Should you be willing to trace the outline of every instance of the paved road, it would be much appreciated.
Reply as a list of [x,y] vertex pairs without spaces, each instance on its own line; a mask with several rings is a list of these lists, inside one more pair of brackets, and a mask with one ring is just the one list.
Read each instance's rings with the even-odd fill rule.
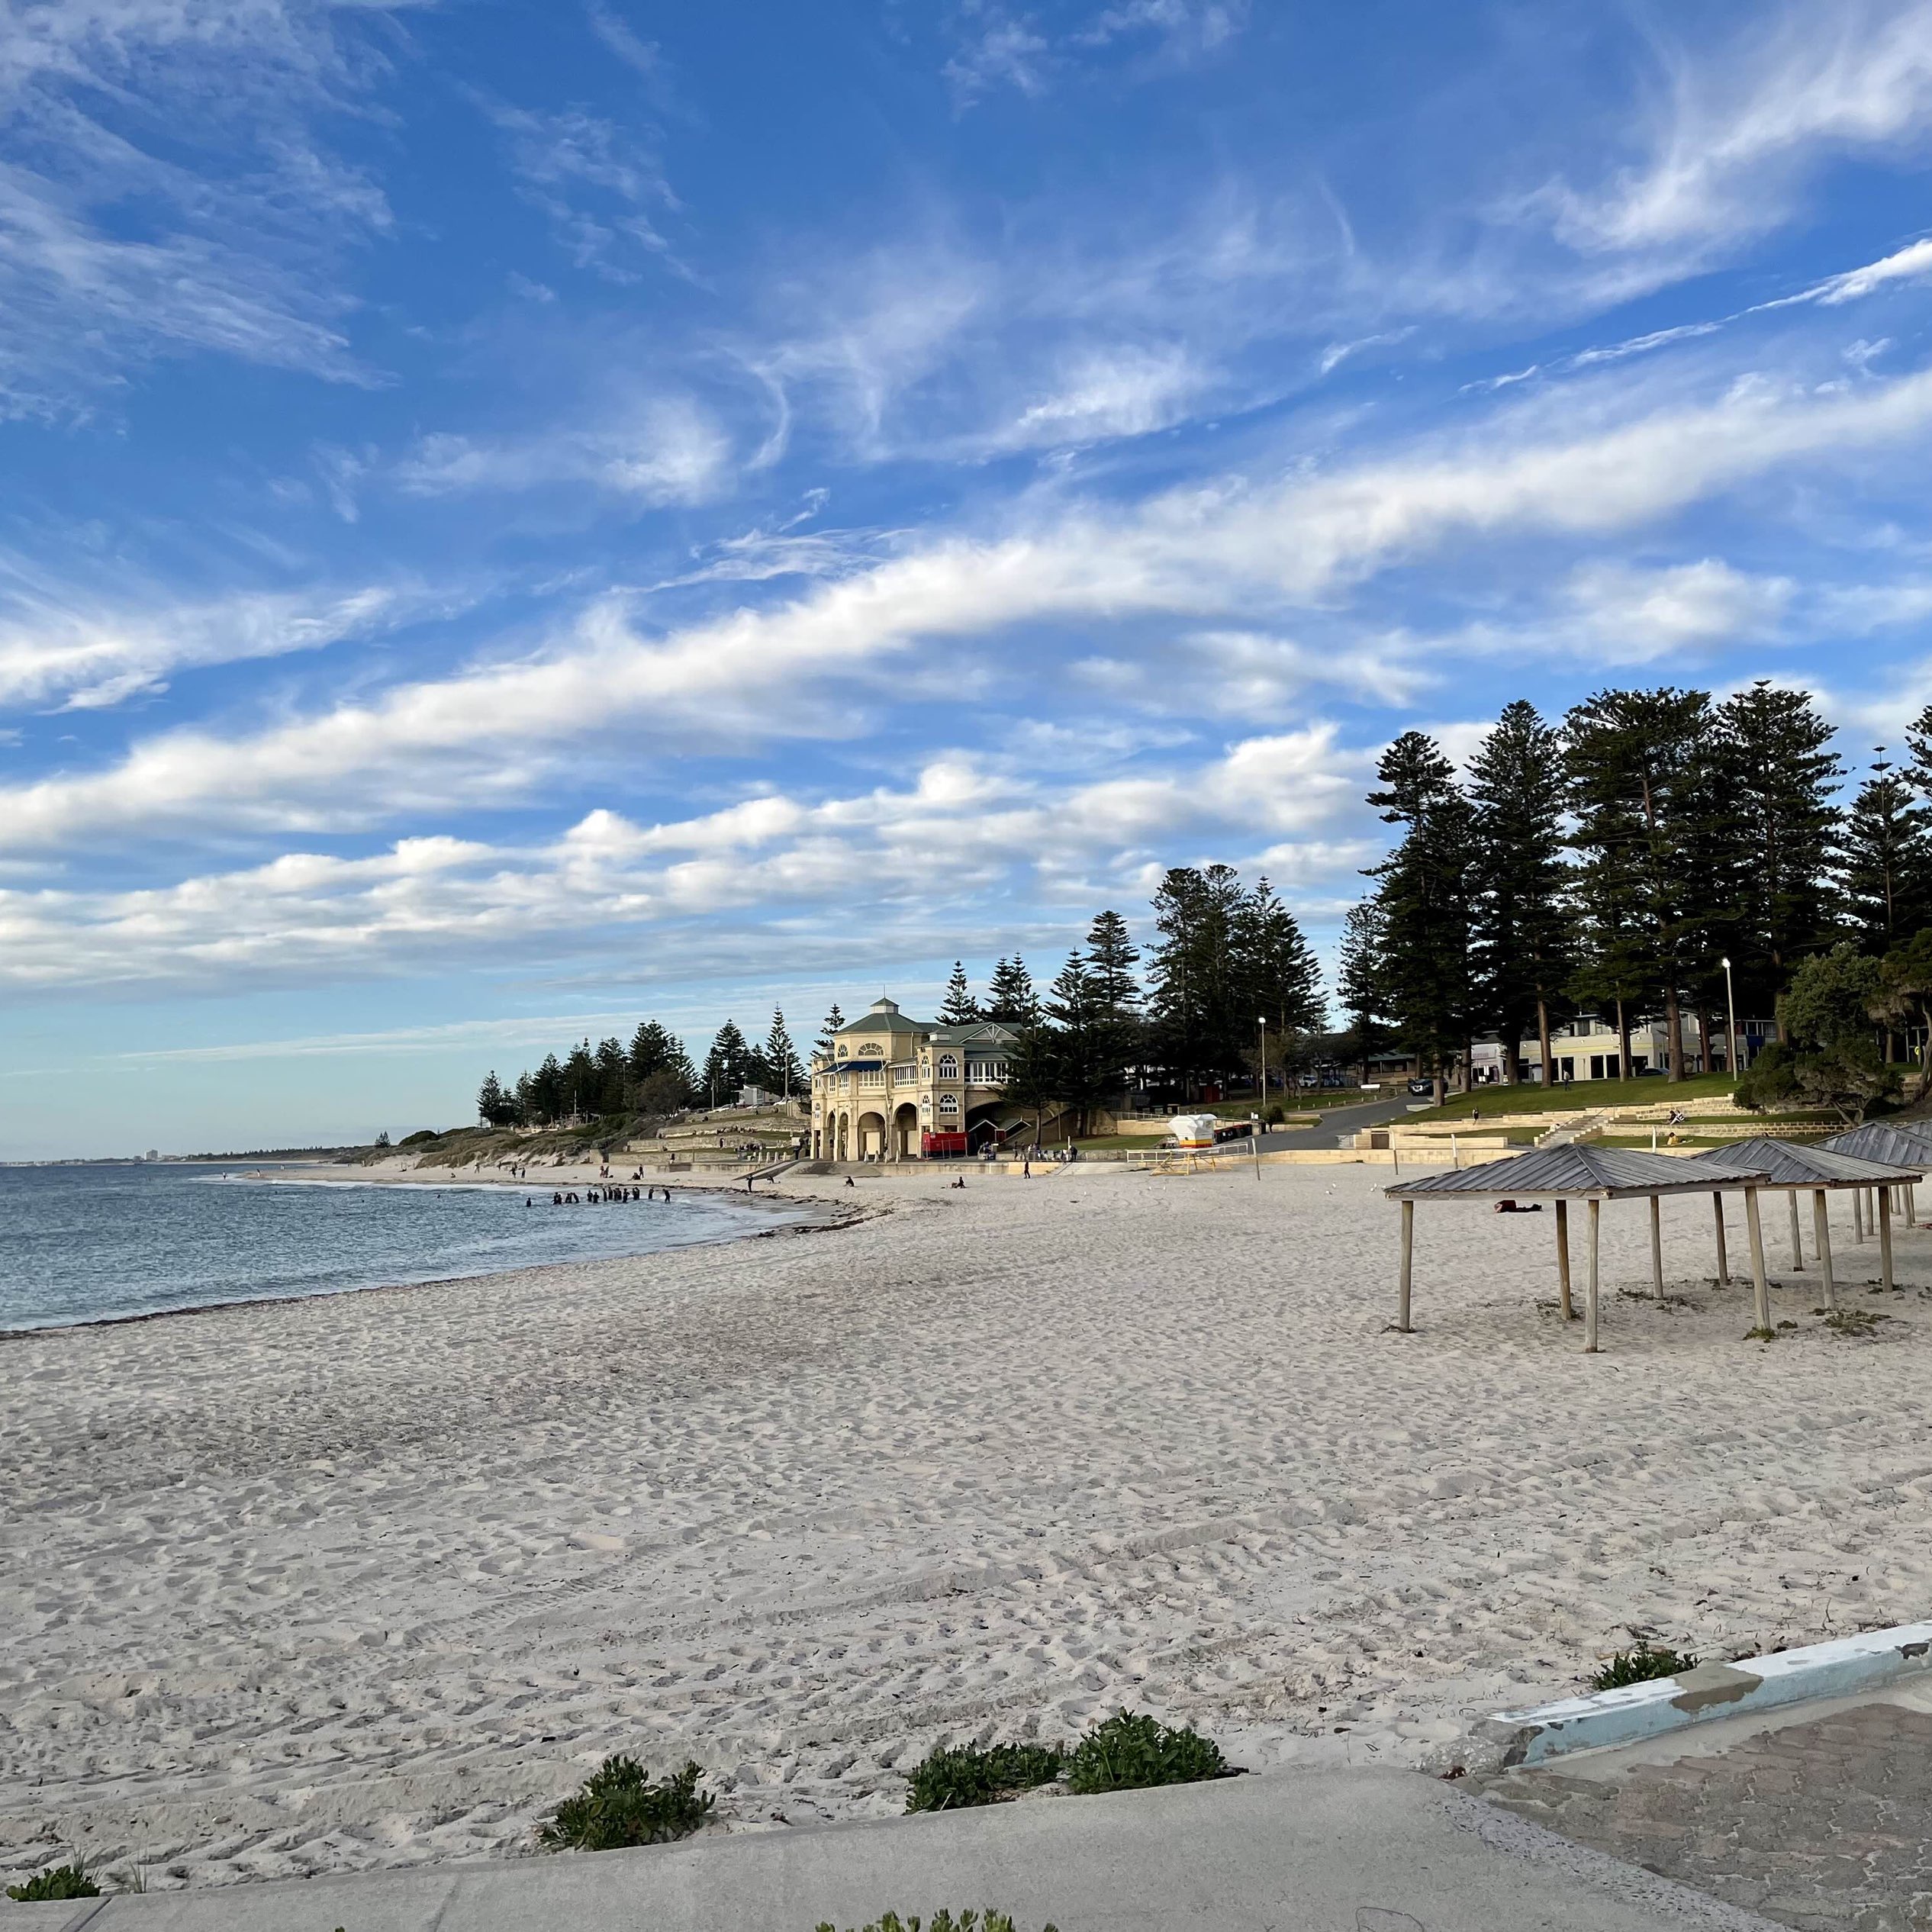
[[1403,1116],[1410,1107],[1425,1103],[1402,1092],[1395,1096],[1324,1109],[1322,1121],[1317,1127],[1272,1132],[1265,1137],[1264,1145],[1267,1150],[1303,1148],[1334,1148],[1341,1140],[1367,1127],[1378,1125]]

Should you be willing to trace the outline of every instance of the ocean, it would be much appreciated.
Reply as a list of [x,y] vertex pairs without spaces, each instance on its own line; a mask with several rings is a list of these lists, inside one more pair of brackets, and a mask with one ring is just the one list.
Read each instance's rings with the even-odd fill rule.
[[787,1219],[784,1209],[710,1194],[678,1194],[668,1203],[553,1207],[552,1185],[382,1185],[353,1178],[298,1180],[242,1164],[156,1164],[0,1167],[0,1332],[134,1316],[241,1300],[299,1297],[383,1285],[426,1282],[546,1264],[653,1252],[750,1233]]

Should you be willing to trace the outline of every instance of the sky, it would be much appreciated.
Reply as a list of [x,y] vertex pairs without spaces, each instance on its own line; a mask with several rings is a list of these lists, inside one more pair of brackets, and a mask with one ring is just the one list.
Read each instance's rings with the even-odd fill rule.
[[1815,692],[1855,778],[1932,696],[1932,2],[1440,0],[848,0],[675,7],[635,0],[24,0],[0,13],[0,1158],[358,1140],[469,1119],[480,1077],[658,1016],[701,1049],[725,1016],[761,1034],[775,1003],[807,1041],[831,1001],[935,1006],[950,967],[1019,951],[1043,978],[1109,905],[1145,934],[1148,891],[1167,866],[1222,861],[1270,877],[1325,952],[1386,832],[1363,802],[1380,747],[1415,726],[1463,756],[1512,698],[1555,715],[1605,684],[1786,683]]

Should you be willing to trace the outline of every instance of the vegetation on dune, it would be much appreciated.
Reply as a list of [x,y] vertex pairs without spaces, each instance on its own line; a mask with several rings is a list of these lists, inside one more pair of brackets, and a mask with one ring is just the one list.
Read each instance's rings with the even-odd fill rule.
[[99,1886],[89,1875],[79,1861],[41,1871],[25,1883],[6,1888],[6,1897],[18,1902],[47,1902],[101,1896]]
[[1065,1753],[1060,1747],[1027,1744],[1003,1744],[986,1747],[971,1746],[934,1750],[912,1772],[905,1808],[909,1813],[957,1809],[993,1804],[1058,1779],[1064,1769]]
[[1631,1650],[1618,1652],[1588,1679],[1592,1691],[1604,1691],[1682,1674],[1695,1668],[1699,1660],[1695,1655],[1663,1647],[1653,1647],[1647,1637]]
[[1122,1711],[1088,1731],[1068,1756],[1066,1775],[1070,1790],[1080,1795],[1206,1781],[1235,1775],[1217,1745],[1190,1728],[1171,1728],[1148,1715]]
[[653,1783],[642,1763],[625,1754],[609,1756],[576,1793],[565,1800],[539,1835],[545,1849],[597,1851],[664,1843],[688,1836],[706,1823],[714,1806],[714,1797],[696,1789],[703,1772],[694,1761],[661,1783]]

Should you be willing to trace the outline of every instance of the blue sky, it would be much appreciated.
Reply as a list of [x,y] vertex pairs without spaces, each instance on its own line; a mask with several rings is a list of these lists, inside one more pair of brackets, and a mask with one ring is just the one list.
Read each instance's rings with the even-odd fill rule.
[[1789,681],[1817,691],[1859,768],[1931,697],[1932,3],[1266,5],[1261,0],[871,0],[675,8],[627,0],[29,0],[0,18],[0,1157],[358,1136],[465,1119],[480,1074],[655,1013],[702,1042],[727,1013],[751,1028],[778,1001],[806,1037],[832,998],[934,1002],[949,964],[1018,950],[1047,970],[1104,904],[1139,919],[1161,868],[1218,858],[1269,872],[1325,947],[1380,841],[1361,796],[1380,745],[1413,724],[1463,750],[1511,697],[1560,711],[1603,683]]

